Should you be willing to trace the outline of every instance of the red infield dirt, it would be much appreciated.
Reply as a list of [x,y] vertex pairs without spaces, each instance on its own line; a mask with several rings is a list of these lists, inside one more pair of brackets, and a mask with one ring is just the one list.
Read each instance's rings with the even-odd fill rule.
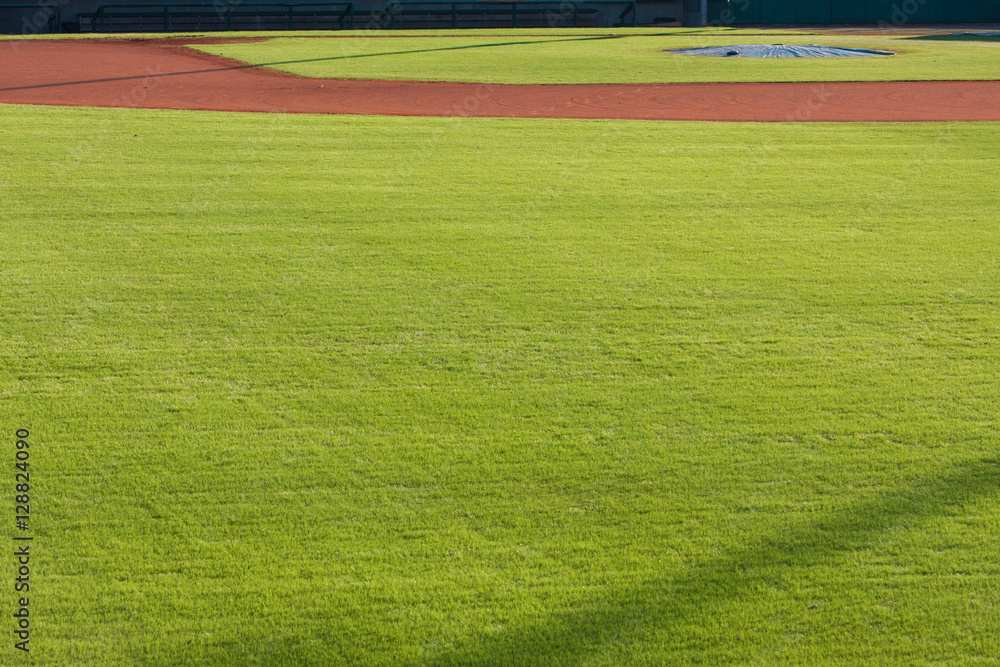
[[743,121],[1000,121],[1000,81],[980,81],[821,83],[749,83],[585,85],[506,85],[463,83],[323,79],[306,78],[242,64],[185,48],[194,39],[119,40],[115,39],[0,41],[0,102],[51,105],[303,113],[560,118]]

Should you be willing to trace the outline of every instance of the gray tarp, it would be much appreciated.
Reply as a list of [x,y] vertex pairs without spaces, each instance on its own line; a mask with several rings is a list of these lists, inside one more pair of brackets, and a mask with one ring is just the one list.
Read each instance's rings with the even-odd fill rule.
[[667,50],[663,52],[673,54],[699,56],[768,58],[803,58],[850,57],[894,55],[893,52],[854,48],[831,47],[810,45],[758,44],[741,45],[672,50]]

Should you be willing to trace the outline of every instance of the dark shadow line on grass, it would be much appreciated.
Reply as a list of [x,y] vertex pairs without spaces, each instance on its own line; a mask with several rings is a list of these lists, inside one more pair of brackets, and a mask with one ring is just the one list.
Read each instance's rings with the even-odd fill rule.
[[899,39],[906,40],[952,41],[972,41],[995,42],[1000,42],[1000,34],[987,35],[970,33],[970,34],[931,35],[904,37]]
[[[421,664],[431,667],[462,665],[579,665],[604,651],[639,643],[652,632],[683,631],[685,627],[707,630],[734,602],[752,606],[762,593],[780,588],[789,570],[834,563],[845,555],[874,546],[881,535],[893,529],[908,528],[938,515],[949,506],[958,506],[995,493],[1000,487],[1000,457],[990,457],[954,466],[944,474],[921,477],[897,492],[856,502],[831,516],[794,525],[786,530],[753,540],[750,546],[696,563],[682,572],[634,587],[628,591],[600,596],[577,603],[573,611],[557,613],[529,626],[514,629],[452,653],[439,655]],[[742,651],[748,659],[766,647],[752,643],[753,628],[742,628],[747,641],[739,648],[737,637],[710,637],[705,640],[720,648],[718,654],[703,656],[708,664],[721,662]],[[677,663],[678,656],[662,655],[663,664]],[[686,649],[698,650],[687,635]]]
[[[66,86],[116,82],[134,80],[149,80],[164,77],[204,74],[224,71],[266,68],[284,65],[386,56],[495,47],[503,46],[614,39],[618,39],[626,36],[606,35],[600,36],[551,40],[514,42],[468,45],[425,49],[340,56],[250,64],[235,65],[205,69],[163,73],[151,72],[141,75],[64,82],[0,88],[0,92],[5,92]],[[206,52],[199,52],[203,55],[214,55]],[[300,77],[308,80],[314,77]]]

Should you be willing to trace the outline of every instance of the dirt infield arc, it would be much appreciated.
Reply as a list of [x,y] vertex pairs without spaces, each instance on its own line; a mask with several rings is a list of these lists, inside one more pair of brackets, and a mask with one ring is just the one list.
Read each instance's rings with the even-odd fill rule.
[[228,111],[435,116],[529,117],[550,118],[751,121],[1000,121],[1000,81],[889,82],[524,85],[323,79],[311,79],[237,63],[184,48],[192,39],[120,40],[36,40],[0,42],[0,102],[52,105],[183,109]]

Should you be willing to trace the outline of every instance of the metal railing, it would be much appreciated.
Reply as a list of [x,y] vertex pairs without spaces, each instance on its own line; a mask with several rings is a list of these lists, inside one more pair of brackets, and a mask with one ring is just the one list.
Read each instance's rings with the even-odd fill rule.
[[[625,8],[619,16],[619,21],[624,25],[625,17],[631,13],[631,25],[636,26],[635,0],[473,0],[395,0],[388,4],[383,15],[388,18],[390,28],[395,28],[396,16],[436,16],[451,17],[451,27],[457,29],[460,16],[473,17],[487,17],[510,16],[510,27],[516,28],[518,16],[547,16],[554,23],[557,19],[571,21],[575,28],[578,23],[581,6],[625,4]],[[585,13],[596,13],[596,10],[584,9]]]
[[[341,28],[353,29],[355,23],[354,2],[241,2],[237,0],[217,0],[213,2],[110,3],[100,5],[95,12],[79,15],[82,29],[85,21],[89,21],[91,31],[108,32],[125,21],[125,28],[144,30],[149,20],[158,31],[170,32],[173,27],[180,29],[196,29],[206,22],[223,30],[234,30],[234,24],[245,28],[246,18],[256,18],[259,28],[262,19],[271,21],[281,20],[289,30],[295,29],[296,21],[308,18],[330,17],[336,19]],[[450,20],[451,28],[459,28],[461,18],[509,22],[510,27],[516,28],[520,18],[522,25],[530,18],[547,20],[552,26],[558,23],[578,26],[581,16],[589,18],[596,15],[600,6],[624,5],[618,17],[618,25],[637,25],[636,0],[390,0],[380,15],[386,27],[395,28],[397,21],[407,17],[420,17]],[[39,5],[22,5],[33,8]]]
[[259,17],[287,19],[287,30],[294,29],[295,20],[310,17],[327,17],[336,18],[341,27],[354,28],[354,2],[217,2],[121,3],[102,4],[91,14],[80,14],[81,22],[85,19],[91,20],[91,30],[106,32],[116,19],[154,19],[161,22],[161,32],[171,31],[171,21],[212,19],[220,25],[225,24],[225,30],[233,30],[233,19]]

